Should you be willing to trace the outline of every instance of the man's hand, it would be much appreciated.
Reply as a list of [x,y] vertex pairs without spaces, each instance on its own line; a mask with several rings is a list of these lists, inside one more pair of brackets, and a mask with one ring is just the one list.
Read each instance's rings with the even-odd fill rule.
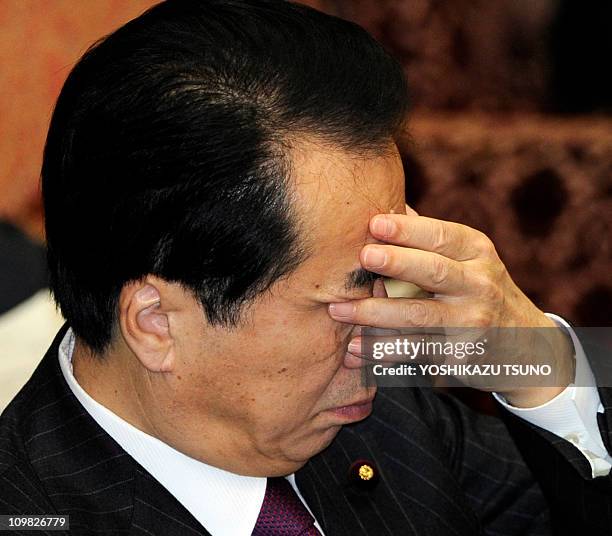
[[[432,298],[394,298],[374,297],[329,305],[329,313],[337,321],[382,328],[425,327],[542,327],[553,328],[557,325],[534,305],[512,280],[489,238],[481,232],[464,225],[420,216],[407,206],[407,214],[379,214],[371,218],[369,227],[372,235],[387,244],[367,244],[361,251],[360,260],[364,268],[387,277],[413,283],[432,294]],[[566,370],[566,382],[558,387],[525,388],[502,393],[512,404],[523,407],[540,405],[557,395],[573,380],[572,353],[571,346],[566,344],[556,361],[561,370]]]

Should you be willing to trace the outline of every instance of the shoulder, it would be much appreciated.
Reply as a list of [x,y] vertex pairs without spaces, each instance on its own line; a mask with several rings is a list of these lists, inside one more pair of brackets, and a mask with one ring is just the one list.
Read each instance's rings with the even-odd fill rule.
[[25,441],[19,430],[20,426],[20,421],[14,407],[9,407],[0,418],[0,509],[7,513],[48,514],[54,511],[49,499],[27,456]]
[[40,363],[30,379],[0,415],[0,504],[11,511],[31,513],[35,512],[48,513],[52,511],[50,502],[44,491],[44,488],[31,462],[32,453],[29,447],[32,440],[37,437],[48,423],[37,417],[45,414],[44,410],[54,404],[61,396],[61,390],[57,388],[57,347],[67,328],[65,325],[60,331],[48,352]]
[[24,460],[13,457],[10,461],[4,460],[0,473],[0,510],[8,514],[50,514],[56,512],[41,483],[29,464]]

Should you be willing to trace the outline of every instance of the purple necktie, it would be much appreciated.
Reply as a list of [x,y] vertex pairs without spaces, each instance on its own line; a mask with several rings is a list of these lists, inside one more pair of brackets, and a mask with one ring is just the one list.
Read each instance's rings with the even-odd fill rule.
[[267,478],[267,485],[264,499],[252,536],[322,536],[314,525],[314,519],[302,502],[289,482],[283,477]]

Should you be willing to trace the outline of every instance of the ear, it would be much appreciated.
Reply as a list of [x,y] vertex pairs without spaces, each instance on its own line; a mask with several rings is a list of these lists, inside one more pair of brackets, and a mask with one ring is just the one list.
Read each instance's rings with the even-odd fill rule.
[[144,367],[152,372],[169,372],[173,370],[174,362],[174,341],[170,332],[168,311],[165,307],[164,296],[168,283],[152,276],[148,276],[144,279],[124,286],[119,296],[119,321],[123,337],[130,349]]

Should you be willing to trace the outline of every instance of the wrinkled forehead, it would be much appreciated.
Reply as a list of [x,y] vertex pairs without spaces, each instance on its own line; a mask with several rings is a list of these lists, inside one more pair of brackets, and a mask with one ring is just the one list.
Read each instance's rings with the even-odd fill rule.
[[395,144],[390,144],[383,154],[355,155],[321,145],[305,143],[294,152],[292,178],[294,193],[294,205],[308,239],[316,241],[317,248],[349,246],[360,246],[375,241],[368,232],[368,220],[377,213],[405,213],[404,176],[401,159]]

